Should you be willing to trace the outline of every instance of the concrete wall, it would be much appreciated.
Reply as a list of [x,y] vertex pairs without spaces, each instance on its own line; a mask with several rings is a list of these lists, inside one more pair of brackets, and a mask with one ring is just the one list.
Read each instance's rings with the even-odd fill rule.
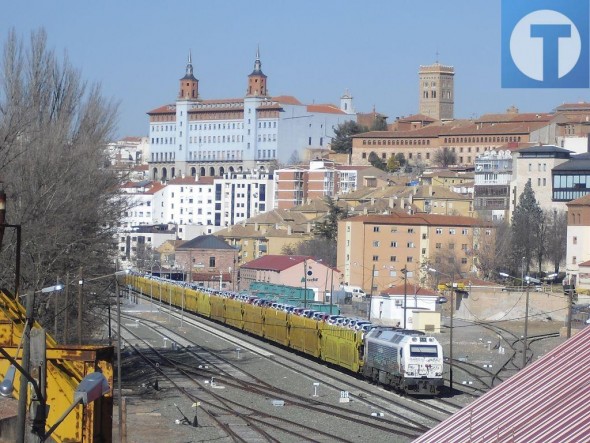
[[[526,291],[503,291],[499,288],[472,288],[468,297],[457,295],[455,317],[470,320],[495,321],[503,320],[507,321],[514,320],[521,321],[525,319]],[[567,299],[562,292],[537,292],[532,287],[529,296],[529,321],[545,321],[549,316],[552,320],[565,321],[567,314]],[[447,303],[444,308],[447,315],[451,303]]]

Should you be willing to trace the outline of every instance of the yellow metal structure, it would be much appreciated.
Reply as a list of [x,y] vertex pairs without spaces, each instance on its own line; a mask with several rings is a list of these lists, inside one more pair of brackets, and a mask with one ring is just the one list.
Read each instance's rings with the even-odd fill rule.
[[[51,336],[47,334],[46,345],[47,371],[46,394],[47,404],[50,406],[46,430],[54,424],[73,401],[75,390],[82,379],[91,372],[101,371],[113,388],[113,347],[81,346],[59,346]],[[100,399],[86,406],[80,405],[73,410],[54,432],[51,437],[55,442],[82,443],[98,441],[105,442],[112,442],[112,420],[113,398],[112,391]],[[25,314],[25,309],[11,294],[0,290],[0,345],[21,364],[22,348],[18,356],[15,355],[23,333]],[[10,362],[0,356],[0,374],[5,375]],[[17,370],[14,382],[14,396],[19,397],[20,376]],[[41,327],[37,323],[34,327]]]

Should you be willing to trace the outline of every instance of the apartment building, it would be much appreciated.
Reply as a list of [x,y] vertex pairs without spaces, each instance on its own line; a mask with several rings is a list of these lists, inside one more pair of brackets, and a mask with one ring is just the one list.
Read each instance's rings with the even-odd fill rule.
[[345,284],[360,286],[367,292],[376,294],[388,287],[397,285],[402,277],[401,269],[406,269],[408,280],[419,284],[426,276],[425,267],[431,266],[442,272],[469,273],[477,270],[476,252],[479,246],[481,236],[494,236],[494,231],[491,225],[470,217],[423,214],[409,215],[401,211],[386,215],[365,215],[352,217],[338,222],[338,240],[337,267],[342,271]]
[[[569,163],[571,152],[553,145],[539,145],[515,150],[512,163],[513,168],[512,179],[510,185],[511,190],[509,218],[517,204],[526,184],[529,179],[536,199],[542,209],[551,210],[555,209],[562,211],[566,210],[563,200],[555,197],[562,194],[556,194],[556,189],[561,187],[560,180],[555,177],[561,177],[560,169],[565,163]],[[567,178],[563,183],[567,185]],[[571,196],[568,200],[575,198]],[[570,175],[566,173],[564,177]]]
[[267,77],[262,71],[262,65],[259,52],[257,52],[253,71],[247,77],[246,95],[240,98],[222,99],[204,99],[199,88],[199,80],[195,77],[190,53],[185,74],[179,81],[179,92],[175,103],[164,105],[149,111],[150,175],[153,180],[168,180],[182,175],[191,176],[221,176],[227,173],[258,169],[269,170],[278,162],[287,162],[292,158],[305,158],[304,153],[306,149],[327,151],[329,142],[334,136],[333,128],[344,122],[356,119],[351,96],[346,94],[341,99],[340,106],[329,104],[304,104],[291,95],[271,96]]
[[566,281],[570,284],[578,286],[581,282],[588,289],[590,289],[590,276],[583,272],[584,275],[580,276],[580,264],[587,266],[586,262],[590,260],[590,228],[590,193],[584,196],[566,203],[568,213],[567,234],[566,269]]
[[512,180],[513,169],[512,166],[513,160],[511,151],[507,150],[492,150],[480,155],[476,157],[475,161],[474,208],[479,217],[488,220],[504,220],[509,219],[510,205],[510,184]]
[[384,172],[371,166],[340,165],[331,160],[317,159],[309,162],[308,166],[298,165],[279,169],[274,172],[275,182],[275,208],[282,209],[287,209],[302,205],[313,200],[320,200],[326,197],[333,198],[351,193],[361,186],[369,184],[375,185],[379,182],[385,183]]

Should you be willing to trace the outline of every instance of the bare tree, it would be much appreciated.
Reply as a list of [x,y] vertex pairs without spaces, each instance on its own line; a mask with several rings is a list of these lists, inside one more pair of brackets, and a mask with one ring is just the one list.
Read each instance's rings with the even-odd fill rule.
[[554,272],[558,273],[561,265],[564,261],[566,256],[567,234],[567,211],[561,211],[553,210],[551,211],[545,211],[546,224],[549,226],[548,230],[548,234],[545,239],[545,243],[547,252],[547,259],[552,263]]
[[453,165],[457,163],[457,154],[448,147],[444,147],[437,150],[434,155],[434,162],[445,168],[449,166],[449,165]]
[[485,229],[479,229],[474,243],[477,244],[477,248],[473,252],[474,260],[480,276],[485,279],[492,280],[497,280],[499,272],[504,272],[507,270],[506,257],[510,256],[511,234],[510,225],[504,220],[494,223],[493,235],[488,235]]
[[[126,202],[116,193],[118,182],[114,173],[105,168],[105,147],[112,137],[117,115],[117,105],[103,97],[99,85],[88,85],[77,70],[71,66],[66,55],[60,60],[47,46],[46,34],[43,30],[32,33],[27,47],[12,30],[5,41],[0,73],[0,171],[7,197],[7,223],[22,225],[22,290],[29,291],[55,284],[57,278],[63,279],[66,273],[75,277],[82,268],[84,279],[112,273],[115,244],[113,234]],[[5,235],[2,259],[5,264],[0,271],[1,282],[8,287],[14,272],[15,243],[14,236]],[[100,294],[105,291],[85,285],[85,290]]]

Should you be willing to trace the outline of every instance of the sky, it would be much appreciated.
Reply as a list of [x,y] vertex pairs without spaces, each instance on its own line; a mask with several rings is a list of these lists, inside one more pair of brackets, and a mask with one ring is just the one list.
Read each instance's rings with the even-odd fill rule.
[[203,99],[239,98],[245,95],[248,74],[252,72],[257,46],[260,50],[263,71],[268,77],[268,88],[271,95],[292,95],[304,103],[338,103],[346,89],[353,97],[357,112],[377,111],[388,116],[388,121],[418,112],[418,66],[438,62],[455,67],[455,118],[474,118],[486,113],[503,112],[513,104],[523,112],[549,112],[564,102],[589,101],[587,89],[502,89],[500,83],[500,45],[501,41],[500,0],[420,0],[370,0],[366,1],[332,0],[232,0],[120,1],[106,0],[98,2],[29,0],[4,3],[0,21],[0,44],[3,48],[9,30],[14,29],[26,42],[33,30],[45,29],[49,46],[59,54],[67,54],[71,64],[80,70],[85,81],[101,83],[103,95],[119,102],[117,137],[148,135],[148,111],[175,101],[179,79],[184,75],[189,49],[192,55],[195,76],[199,79],[199,92]]

